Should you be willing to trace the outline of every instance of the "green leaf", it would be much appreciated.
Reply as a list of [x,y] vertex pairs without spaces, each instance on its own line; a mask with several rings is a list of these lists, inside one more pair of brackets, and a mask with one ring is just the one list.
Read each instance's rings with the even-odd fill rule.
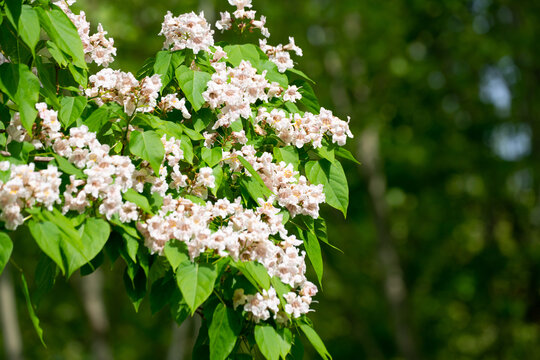
[[290,351],[292,346],[293,338],[293,336],[291,330],[287,328],[278,328],[277,332],[280,338],[279,345],[281,358],[285,360],[287,355]]
[[334,162],[335,160],[335,155],[334,150],[329,150],[327,147],[323,146],[319,148],[314,148],[313,151],[318,156],[331,162]]
[[259,174],[255,171],[251,164],[243,157],[240,155],[238,155],[237,158],[248,171],[257,182],[262,186],[264,193],[268,196],[273,194],[272,192],[266,185]]
[[137,253],[139,248],[139,244],[138,240],[127,233],[122,233],[122,237],[125,243],[125,247],[127,254],[131,260],[135,263],[137,262]]
[[357,164],[360,165],[362,164],[354,157],[354,156],[350,151],[341,147],[339,147],[334,150],[335,155],[342,158],[352,161]]
[[78,179],[83,179],[87,177],[83,172],[83,171],[75,166],[66,159],[56,154],[53,154],[54,157],[59,169],[63,172],[70,175],[75,175]]
[[0,274],[2,273],[5,266],[9,260],[13,249],[13,244],[11,239],[8,235],[3,232],[0,232]]
[[194,131],[198,133],[200,133],[207,128],[209,124],[213,121],[215,115],[213,113],[210,109],[206,108],[204,108],[193,114],[192,115],[192,122]]
[[5,63],[0,66],[0,90],[8,95],[13,102],[18,105],[22,124],[30,134],[32,131],[32,126],[35,120],[37,113],[35,106],[38,100],[40,86],[39,79],[29,70],[28,65]]
[[205,102],[204,98],[202,97],[202,93],[206,90],[208,81],[211,79],[211,75],[205,72],[192,70],[186,66],[183,65],[176,69],[175,75],[181,89],[192,106],[195,111],[199,110]]
[[155,281],[152,285],[149,298],[151,311],[153,315],[166,305],[171,302],[172,296],[173,298],[174,291],[179,291],[176,289],[176,285],[173,278],[167,277],[169,278],[162,278]]
[[321,107],[312,87],[307,81],[303,80],[295,80],[291,85],[295,85],[299,88],[299,92],[303,97],[298,101],[306,107],[308,111],[313,112],[311,113],[319,114]]
[[323,184],[326,198],[326,203],[342,212],[346,218],[346,215],[349,199],[347,179],[340,163],[337,161],[331,163],[327,160],[323,159],[318,161],[311,161],[307,163],[305,168],[307,177],[310,182],[314,184]]
[[59,117],[65,129],[66,129],[79,118],[87,105],[87,101],[86,97],[80,96],[75,97],[71,97],[67,96],[62,98],[61,103],[61,108],[59,113]]
[[54,285],[56,277],[58,273],[58,269],[56,264],[49,257],[42,253],[39,260],[35,270],[34,282],[36,290],[33,293],[33,297],[37,307],[39,304],[44,295],[51,290]]
[[268,290],[270,286],[270,277],[266,269],[263,265],[256,261],[251,261],[247,262],[237,261],[234,265],[237,269],[241,271],[244,275],[256,288]]
[[137,312],[144,297],[146,293],[146,278],[143,270],[139,267],[133,279],[131,280],[126,267],[126,271],[124,272],[123,279],[127,294],[131,301],[134,307],[136,312]]
[[136,156],[144,160],[148,161],[156,174],[159,174],[159,169],[163,160],[165,153],[164,147],[160,137],[155,131],[144,131],[146,132],[133,131],[130,136],[129,147],[131,153]]
[[316,273],[319,283],[322,288],[323,267],[323,263],[320,245],[316,235],[309,231],[301,231],[305,249],[312,265]]
[[74,65],[82,69],[86,69],[85,57],[82,43],[75,26],[63,11],[58,8],[51,10],[45,10],[42,8],[37,7],[36,9],[41,25],[51,40],[53,42],[65,53],[71,56]]
[[18,26],[19,34],[21,38],[29,47],[33,55],[35,56],[35,48],[40,38],[40,32],[41,30],[38,16],[35,11],[31,6],[27,5],[23,5],[21,14],[18,22]]
[[187,135],[183,135],[182,134],[181,139],[180,147],[183,152],[184,158],[184,160],[190,164],[193,164],[193,156],[194,158],[193,150],[193,146],[190,139]]
[[231,309],[226,307],[223,303],[219,303],[214,310],[208,332],[210,345],[210,360],[225,360],[227,358],[234,348],[241,329],[241,318]]
[[250,62],[253,67],[259,67],[260,56],[258,51],[255,45],[251,44],[244,44],[242,45],[229,45],[224,47],[224,50],[227,54],[227,61],[231,64],[236,67],[240,64],[242,60],[246,60]]
[[181,126],[184,133],[190,138],[195,141],[202,140],[204,140],[204,137],[198,132],[185,126],[186,125],[181,124],[180,126]]
[[5,2],[6,8],[5,6],[6,15],[9,20],[16,29],[21,15],[22,9],[22,1],[20,0],[6,0]]
[[36,314],[32,303],[31,302],[30,296],[27,283],[25,277],[23,273],[21,273],[21,277],[22,287],[25,298],[28,311],[31,320],[34,328],[40,340],[44,347],[46,347],[43,337],[43,331],[40,326],[40,321]]
[[222,148],[220,147],[215,147],[210,149],[205,147],[202,147],[201,152],[202,159],[204,160],[209,167],[213,167],[219,163],[222,159]]
[[187,262],[189,261],[189,257],[186,244],[178,240],[172,240],[167,242],[164,248],[164,253],[172,268],[174,272],[181,263]]
[[223,182],[224,177],[223,173],[223,169],[222,167],[218,165],[219,166],[215,166],[212,170],[215,180],[215,187],[210,189],[212,193],[216,196],[218,191],[221,186]]
[[62,234],[56,225],[48,221],[39,222],[31,219],[28,224],[29,229],[33,237],[41,250],[51,258],[59,267],[63,274],[66,272],[61,250],[60,248],[60,244],[62,240]]
[[143,210],[144,211],[149,214],[153,214],[151,207],[147,198],[139,193],[133,189],[129,189],[124,193],[123,192],[122,196],[125,200],[133,203]]
[[256,68],[262,73],[265,69],[267,72],[265,78],[271,82],[277,82],[281,87],[287,88],[289,83],[287,76],[284,74],[279,72],[276,64],[271,61],[267,60],[261,60],[259,66]]
[[305,74],[305,73],[300,70],[293,68],[287,70],[288,75],[293,74],[299,76],[299,77],[312,83],[315,84],[315,81],[314,81]]
[[322,358],[326,360],[332,359],[331,355],[329,354],[323,342],[313,328],[306,324],[300,324],[300,328],[305,335]]
[[99,132],[109,119],[113,117],[111,110],[108,106],[104,106],[99,108],[92,112],[90,116],[82,122],[89,128],[89,131],[94,132]]
[[292,164],[294,169],[298,170],[299,161],[299,157],[298,152],[294,146],[290,146],[283,147],[274,147],[273,151],[275,159],[279,162],[283,161],[288,164]]
[[183,296],[193,315],[199,306],[209,297],[213,290],[215,281],[217,277],[217,272],[214,265],[210,264],[206,264],[192,263],[191,261],[187,261],[180,264],[177,270],[176,275],[177,283]]
[[175,74],[175,70],[184,62],[185,56],[183,52],[179,51],[172,52],[168,51],[159,51],[156,55],[155,62],[153,66],[154,73],[161,75],[162,86],[161,90],[163,90],[171,81]]
[[255,326],[254,334],[256,342],[261,352],[267,360],[278,360],[280,356],[281,352],[281,337],[278,333],[274,327],[268,324],[260,324]]
[[63,273],[67,273],[68,278],[75,271],[85,264],[92,260],[103,248],[110,234],[110,228],[107,222],[101,219],[92,218],[88,218],[78,230],[75,230],[69,220],[52,213],[46,212],[42,212],[44,221],[31,220],[28,225],[31,233],[39,247],[59,266]]

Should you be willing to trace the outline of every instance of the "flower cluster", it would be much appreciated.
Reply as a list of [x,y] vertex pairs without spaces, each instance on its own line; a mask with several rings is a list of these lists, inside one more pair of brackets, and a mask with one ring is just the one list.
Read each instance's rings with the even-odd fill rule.
[[150,77],[146,77],[139,82],[130,72],[123,72],[106,68],[89,77],[89,87],[85,90],[85,94],[89,97],[95,98],[96,103],[100,106],[108,102],[115,102],[124,106],[124,110],[129,116],[136,112],[149,112],[153,111],[157,104],[157,99],[162,85],[160,75],[157,74]]
[[269,60],[275,63],[279,71],[283,73],[285,71],[294,67],[294,64],[290,56],[290,51],[294,51],[297,56],[303,56],[302,49],[296,45],[293,37],[289,37],[289,43],[285,45],[280,44],[274,47],[267,44],[267,39],[259,39],[259,45],[263,52],[268,56]]
[[158,105],[159,108],[164,112],[168,112],[174,110],[172,109],[181,110],[182,114],[185,119],[190,119],[191,115],[185,105],[186,98],[178,99],[176,94],[169,94],[162,97]]
[[318,115],[306,112],[302,115],[297,113],[291,114],[287,114],[283,109],[274,109],[269,112],[266,108],[260,107],[255,122],[258,124],[265,125],[273,129],[278,137],[287,145],[292,144],[299,148],[307,144],[311,144],[316,148],[321,147],[324,135],[327,134],[332,137],[332,142],[341,146],[345,144],[348,137],[352,139],[353,135],[349,128],[348,122],[339,119],[329,110],[322,107]]
[[162,24],[162,28],[159,34],[165,36],[164,49],[179,50],[187,48],[192,50],[196,54],[200,51],[206,51],[210,52],[210,46],[214,46],[213,32],[204,17],[203,11],[198,15],[193,12],[181,15],[175,18],[169,10],[165,16]]
[[237,7],[237,10],[232,13],[232,15],[226,11],[220,13],[221,19],[216,22],[216,28],[222,31],[229,30],[235,25],[241,32],[247,30],[251,32],[255,29],[259,29],[262,35],[268,38],[270,35],[268,28],[265,27],[266,21],[266,16],[261,16],[259,20],[255,20],[256,10],[246,10],[246,8],[252,8],[251,0],[229,0],[229,4]]
[[[243,168],[242,164],[238,161],[237,157],[242,156],[248,161],[261,177],[266,185],[277,197],[278,204],[288,210],[293,217],[299,214],[307,215],[317,219],[319,215],[319,204],[325,202],[325,196],[323,190],[323,185],[315,185],[309,184],[306,178],[293,169],[292,164],[287,164],[283,161],[278,164],[272,162],[273,158],[272,154],[268,153],[264,153],[260,156],[256,156],[256,151],[253,146],[247,145],[242,147],[241,151],[223,152],[224,162],[229,164],[234,172]],[[275,199],[271,196],[270,201]]]
[[266,101],[281,92],[282,88],[276,83],[269,83],[265,77],[266,71],[261,74],[257,74],[257,70],[247,61],[243,60],[238,67],[232,68],[227,66],[222,62],[217,62],[213,64],[216,71],[207,85],[207,89],[202,95],[212,110],[219,109],[218,119],[213,126],[214,130],[220,127],[227,127],[233,122],[241,118],[249,118],[251,115],[251,109],[250,105],[255,103],[258,100]]
[[107,67],[110,63],[114,61],[114,56],[116,56],[116,49],[114,46],[114,38],[106,38],[107,32],[103,30],[102,24],[98,24],[97,29],[97,33],[90,35],[90,24],[86,19],[86,15],[84,11],[81,11],[79,15],[74,14],[69,7],[74,4],[76,0],[60,0],[53,3],[61,8],[73,23],[77,29],[82,42],[86,60],[86,62],[91,63],[92,61],[101,66]]
[[24,218],[21,212],[25,209],[40,205],[52,211],[53,205],[60,202],[60,196],[61,174],[56,167],[50,165],[44,170],[35,170],[35,164],[31,163],[27,165],[11,165],[7,160],[0,162],[0,171],[5,172],[10,171],[9,180],[4,183],[0,180],[0,220],[4,221],[6,229],[13,230],[24,223]]

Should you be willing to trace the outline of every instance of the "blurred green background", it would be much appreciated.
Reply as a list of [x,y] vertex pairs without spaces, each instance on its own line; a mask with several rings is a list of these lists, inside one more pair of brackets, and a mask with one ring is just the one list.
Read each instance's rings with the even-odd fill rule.
[[[330,240],[344,252],[324,248],[325,276],[312,319],[335,359],[540,359],[540,96],[537,92],[540,70],[538,38],[540,31],[540,2],[521,0],[390,0],[312,0],[280,1],[254,0],[254,9],[267,16],[271,44],[285,43],[290,35],[305,52],[296,65],[318,83],[314,86],[322,105],[343,119],[349,114],[355,138],[346,145],[364,164],[345,163],[351,192],[348,218],[326,207],[322,213],[328,219]],[[79,277],[58,281],[51,293],[45,296],[38,310],[49,349],[43,349],[32,329],[21,292],[16,295],[25,356],[30,359],[89,359],[96,355],[96,336],[105,338],[114,359],[182,359],[180,355],[168,357],[180,340],[188,343],[193,326],[175,330],[165,311],[151,316],[147,301],[136,315],[123,288],[120,268],[104,269],[107,326],[100,330],[90,326],[81,297],[84,286]],[[84,9],[94,28],[100,21],[118,46],[118,57],[111,67],[136,72],[146,59],[160,49],[163,39],[157,36],[166,10],[176,14],[201,9],[212,23],[229,6],[225,0],[151,0],[79,0],[74,9]],[[30,274],[35,266],[30,240],[21,239],[28,247],[14,245],[20,257],[26,255]],[[317,357],[306,347],[306,359]],[[218,31],[216,40],[225,39]]]

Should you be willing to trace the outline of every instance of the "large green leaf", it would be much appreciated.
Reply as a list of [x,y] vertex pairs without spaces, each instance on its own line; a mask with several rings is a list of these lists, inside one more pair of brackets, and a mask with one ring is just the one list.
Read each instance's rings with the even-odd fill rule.
[[26,279],[23,273],[21,273],[21,278],[23,293],[25,297],[28,312],[34,328],[42,344],[46,347],[43,337],[43,331],[40,326],[40,322],[35,312],[33,304],[32,304],[30,296]]
[[7,17],[14,27],[18,26],[22,10],[22,1],[20,0],[5,0],[5,9],[6,15]]
[[221,160],[223,156],[222,155],[222,148],[220,147],[215,147],[211,149],[204,147],[202,147],[201,152],[201,156],[202,158],[206,163],[209,167],[213,167],[218,164]]
[[87,101],[86,97],[80,96],[75,97],[67,96],[62,98],[61,103],[61,108],[59,113],[59,117],[62,124],[66,129],[79,118],[87,105]]
[[148,161],[157,175],[159,173],[159,169],[163,160],[165,153],[164,147],[160,137],[155,131],[144,131],[146,132],[133,131],[130,136],[129,146],[130,152],[134,155],[139,157],[144,160]]
[[299,101],[311,112],[317,114],[320,112],[321,107],[312,87],[307,81],[303,80],[296,80],[291,84],[297,86],[299,89],[299,93],[303,96]]
[[325,159],[317,161],[311,161],[306,164],[305,168],[307,177],[310,182],[314,184],[322,184],[324,187],[324,191],[326,198],[326,203],[342,212],[346,218],[346,215],[349,199],[347,179],[341,165],[338,161],[330,162]]
[[190,308],[192,314],[196,311],[199,306],[209,297],[213,290],[215,281],[217,277],[217,272],[215,266],[211,264],[205,264],[193,263],[190,261],[185,261],[178,266],[176,274],[177,283],[184,298],[187,304]]
[[68,277],[75,271],[95,257],[103,248],[110,234],[110,228],[107,222],[101,219],[89,218],[84,222],[78,230],[73,231],[73,225],[60,221],[55,215],[51,215],[44,221],[31,220],[28,225],[31,233],[39,247],[51,258]]
[[299,156],[298,152],[294,146],[288,146],[284,147],[274,147],[273,151],[274,157],[278,162],[283,161],[288,164],[292,164],[294,169],[298,171],[299,160]]
[[256,46],[252,44],[243,44],[241,45],[231,45],[225,46],[224,50],[227,54],[227,61],[231,64],[236,67],[240,64],[242,60],[246,60],[250,62],[253,67],[259,67],[260,56]]
[[3,232],[0,232],[0,274],[2,273],[5,266],[9,260],[13,249],[13,244],[11,239],[8,235]]
[[202,97],[202,93],[206,90],[208,81],[211,79],[211,75],[205,72],[192,70],[183,64],[175,70],[175,75],[181,89],[192,106],[195,111],[199,110],[205,102],[204,98]]
[[58,8],[48,10],[38,7],[36,8],[41,25],[51,40],[53,42],[66,54],[70,55],[74,65],[85,70],[86,66],[85,57],[82,43],[75,26],[63,11]]
[[124,193],[123,192],[122,196],[125,200],[133,203],[147,213],[151,214],[153,213],[148,200],[145,196],[140,194],[136,191],[133,189],[129,189]]
[[28,5],[23,5],[21,15],[18,22],[18,26],[19,34],[21,38],[29,47],[32,53],[35,55],[35,48],[40,38],[40,29],[41,31],[38,15],[32,7]]
[[226,307],[223,303],[219,303],[213,313],[212,320],[210,324],[208,332],[210,345],[210,360],[225,360],[234,348],[238,336],[241,330],[241,318],[231,309]]
[[260,324],[255,326],[255,330],[254,333],[256,342],[261,352],[267,360],[278,360],[280,356],[281,352],[281,337],[278,333],[274,327],[268,324]]
[[306,324],[300,324],[300,328],[305,335],[322,358],[326,360],[331,360],[332,358],[328,352],[323,342],[319,336],[312,327]]
[[247,262],[237,261],[234,265],[237,269],[241,271],[244,275],[256,288],[268,290],[270,286],[270,277],[266,269],[263,265],[256,261],[251,261]]
[[181,263],[189,261],[189,256],[187,250],[186,244],[180,241],[171,240],[167,242],[164,248],[164,253],[172,268],[174,272]]
[[304,242],[304,246],[308,257],[316,273],[319,283],[322,288],[323,266],[323,261],[319,241],[316,236],[312,232],[308,231],[302,231],[301,229],[302,237]]
[[7,94],[13,102],[18,105],[22,124],[27,131],[31,132],[37,113],[35,105],[38,100],[40,86],[39,79],[29,70],[28,65],[5,63],[0,66],[0,90]]
[[162,87],[161,91],[169,84],[171,80],[175,75],[175,70],[184,62],[185,56],[183,52],[181,51],[170,52],[165,50],[157,53],[153,67],[154,73],[161,75]]

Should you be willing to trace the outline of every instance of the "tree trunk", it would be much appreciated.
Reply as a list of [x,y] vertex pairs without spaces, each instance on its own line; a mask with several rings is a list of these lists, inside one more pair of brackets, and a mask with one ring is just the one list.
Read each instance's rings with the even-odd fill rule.
[[408,360],[414,360],[418,357],[409,322],[406,301],[407,293],[399,258],[391,235],[388,229],[389,225],[388,214],[385,197],[386,189],[386,178],[383,172],[379,152],[379,133],[375,126],[367,129],[361,134],[358,152],[363,165],[360,169],[366,177],[368,185],[368,192],[372,206],[374,218],[378,239],[378,255],[384,278],[384,289],[387,300],[391,308],[395,329],[395,334],[398,347],[402,355]]
[[2,333],[4,347],[7,360],[22,360],[22,343],[19,325],[17,317],[16,299],[10,270],[8,264],[0,277],[0,310]]

